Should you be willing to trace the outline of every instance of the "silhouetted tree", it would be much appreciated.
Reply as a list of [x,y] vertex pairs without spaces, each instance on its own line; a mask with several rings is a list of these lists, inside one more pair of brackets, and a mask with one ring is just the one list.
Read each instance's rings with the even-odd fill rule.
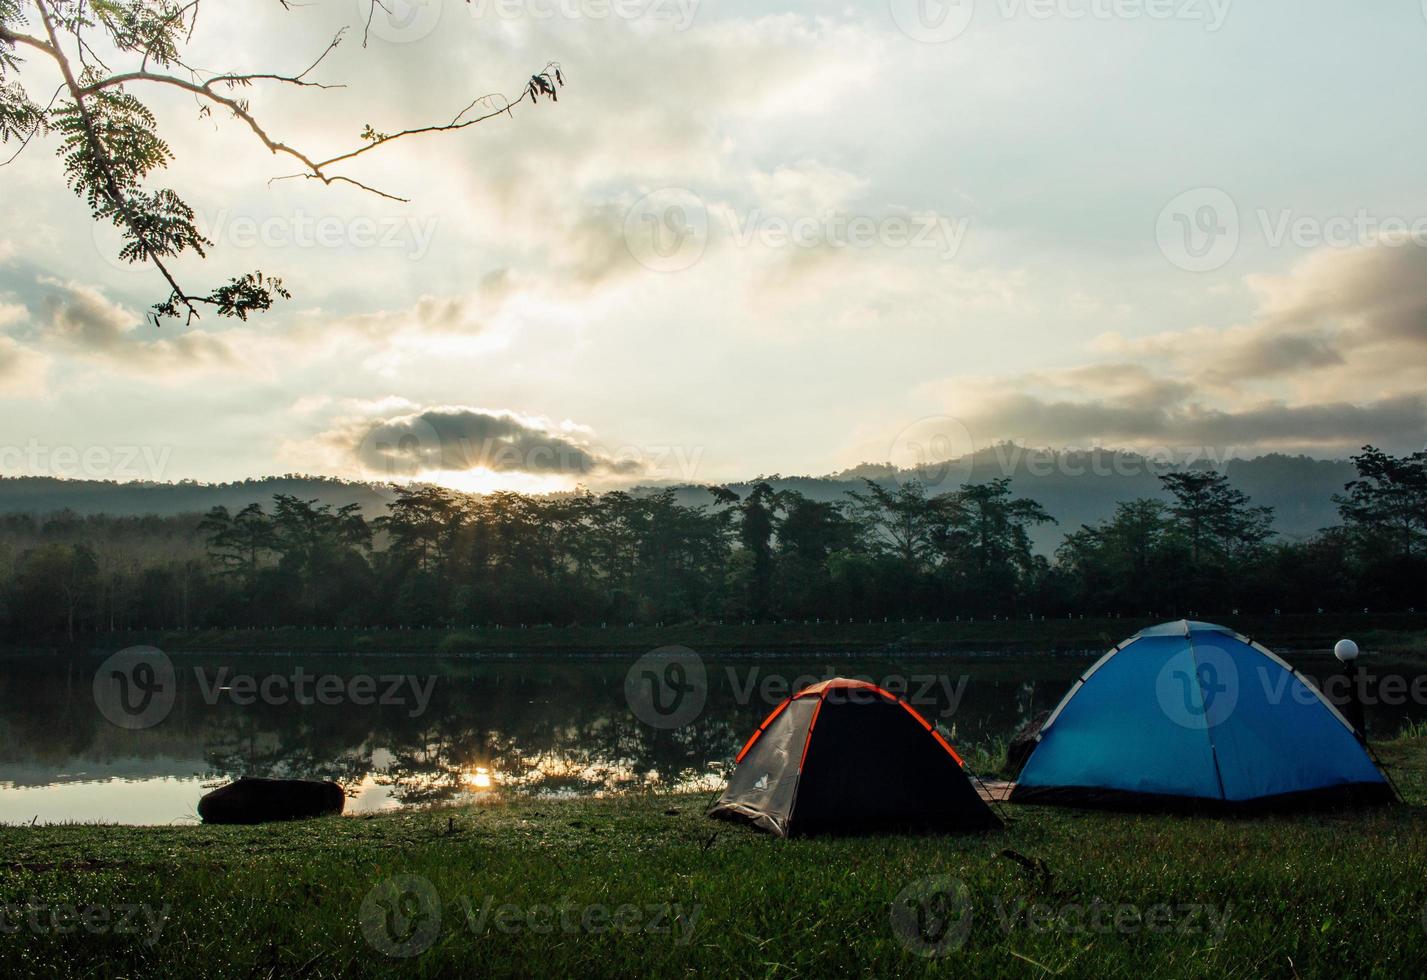
[[1423,540],[1427,533],[1427,452],[1417,452],[1405,457],[1395,457],[1369,445],[1359,455],[1351,457],[1359,477],[1345,485],[1346,494],[1333,496],[1344,523],[1358,546],[1365,552],[1380,555],[1384,553],[1410,559],[1423,550]]

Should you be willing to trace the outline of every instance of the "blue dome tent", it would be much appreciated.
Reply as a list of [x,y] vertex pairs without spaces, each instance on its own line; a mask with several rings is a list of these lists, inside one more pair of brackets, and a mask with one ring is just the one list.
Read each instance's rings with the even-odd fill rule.
[[1012,802],[1145,809],[1189,809],[1228,810],[1391,802],[1395,791],[1370,758],[1358,734],[1321,692],[1271,651],[1225,627],[1183,620],[1147,629],[1112,649],[1081,677],[1044,723],[1010,798]]

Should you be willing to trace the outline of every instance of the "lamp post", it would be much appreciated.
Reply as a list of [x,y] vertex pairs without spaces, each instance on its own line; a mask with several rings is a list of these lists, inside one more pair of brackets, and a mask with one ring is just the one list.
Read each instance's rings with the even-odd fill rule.
[[1345,717],[1361,737],[1366,738],[1364,709],[1361,697],[1361,667],[1358,663],[1360,651],[1358,645],[1350,639],[1342,639],[1334,646],[1334,655],[1343,665],[1349,688],[1347,699],[1342,709]]

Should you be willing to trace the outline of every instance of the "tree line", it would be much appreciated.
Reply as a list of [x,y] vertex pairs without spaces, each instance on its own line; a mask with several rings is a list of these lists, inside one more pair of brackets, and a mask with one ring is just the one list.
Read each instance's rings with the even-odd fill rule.
[[565,625],[1012,615],[1164,615],[1415,608],[1427,568],[1427,451],[1399,457],[1369,446],[1352,459],[1358,475],[1334,499],[1342,522],[1304,540],[1284,540],[1272,531],[1273,516],[1211,469],[1163,474],[1164,499],[1126,500],[1104,521],[1070,531],[1052,557],[1034,552],[1029,530],[1055,520],[1035,500],[1013,496],[1008,479],[995,479],[934,494],[919,480],[865,484],[839,501],[821,501],[758,481],[744,494],[711,486],[707,505],[681,506],[673,489],[536,496],[504,492],[476,496],[434,486],[401,487],[383,515],[370,519],[357,504],[338,507],[279,493],[268,506],[216,507],[201,517],[9,516],[0,519],[0,625],[10,636],[67,638],[109,630],[297,626],[349,628],[541,624]]

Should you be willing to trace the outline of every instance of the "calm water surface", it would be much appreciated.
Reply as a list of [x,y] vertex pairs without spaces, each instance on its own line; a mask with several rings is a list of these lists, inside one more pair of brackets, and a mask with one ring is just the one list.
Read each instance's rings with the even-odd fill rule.
[[[659,788],[717,789],[737,749],[790,688],[830,676],[861,676],[903,691],[963,748],[1004,737],[1032,715],[1053,707],[1094,656],[1009,655],[881,657],[856,656],[706,658],[702,706],[687,723],[671,728],[652,726],[629,701],[626,683],[637,658],[448,659],[353,657],[174,656],[177,696],[163,720],[146,729],[128,730],[110,722],[96,704],[94,680],[104,657],[0,658],[0,822],[102,821],[130,824],[196,823],[196,802],[206,790],[240,774],[335,779],[349,790],[348,813],[514,794],[581,795]],[[1370,730],[1394,732],[1405,718],[1427,716],[1421,707],[1398,707],[1370,713]],[[306,676],[304,696],[319,703],[296,704],[296,671]],[[1308,659],[1299,666],[1320,677],[1330,662]]]

